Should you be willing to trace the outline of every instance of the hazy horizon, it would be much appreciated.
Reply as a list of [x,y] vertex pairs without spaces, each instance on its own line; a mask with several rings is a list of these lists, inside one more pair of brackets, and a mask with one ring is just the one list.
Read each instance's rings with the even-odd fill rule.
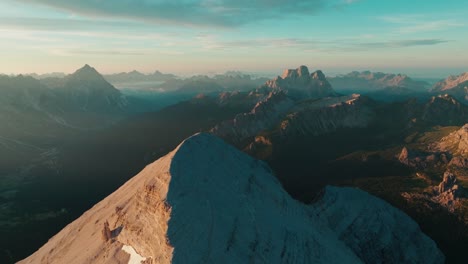
[[293,68],[304,64],[313,69],[321,69],[328,75],[365,70],[407,74],[414,77],[439,78],[467,71],[468,54],[464,50],[468,43],[466,32],[468,19],[464,14],[468,6],[467,1],[371,1],[365,0],[299,1],[232,1],[228,0],[204,1],[140,1],[131,4],[127,1],[114,1],[110,4],[103,1],[82,0],[73,2],[48,0],[0,0],[0,33],[2,37],[0,53],[5,62],[0,65],[0,72],[8,74],[61,72],[70,73],[85,64],[91,65],[104,74],[130,71],[134,69],[143,72],[159,71],[181,75],[220,73],[230,70],[236,70],[274,75],[286,68]]
[[[296,66],[278,68],[277,71],[260,70],[254,71],[246,71],[242,69],[229,69],[222,71],[214,72],[216,71],[198,72],[170,72],[162,71],[157,68],[151,71],[140,70],[134,67],[130,70],[111,72],[102,71],[98,68],[94,67],[94,65],[88,64],[96,69],[100,73],[104,75],[109,75],[136,71],[147,75],[152,74],[158,71],[164,74],[174,74],[180,77],[186,78],[199,75],[203,75],[212,76],[220,74],[225,74],[229,72],[237,72],[259,78],[263,77],[268,78],[273,78],[281,74],[286,69],[294,69],[302,65],[308,66],[311,71],[322,70],[326,76],[331,77],[347,74],[354,71],[363,72],[363,71],[380,72],[391,74],[404,74],[417,79],[444,79],[450,76],[454,75],[456,76],[465,72],[461,69],[427,69],[424,71],[419,71],[400,69],[388,69],[356,68],[343,69],[323,68],[318,67],[316,68],[311,67],[304,63]],[[56,74],[71,74],[85,65],[81,65],[72,70],[67,72],[63,71],[41,72],[0,72],[0,74],[12,76],[23,75],[31,75],[35,74],[39,75]]]

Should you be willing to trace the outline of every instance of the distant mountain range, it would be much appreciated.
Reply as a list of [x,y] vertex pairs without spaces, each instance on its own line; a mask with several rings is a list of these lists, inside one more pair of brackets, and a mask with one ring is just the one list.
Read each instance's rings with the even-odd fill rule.
[[[186,78],[182,78],[173,74],[167,74],[156,71],[151,74],[146,74],[136,71],[117,73],[103,76],[106,80],[120,88],[141,90],[174,92],[190,94],[197,93],[215,93],[234,90],[247,91],[265,86],[288,89],[293,97],[294,92],[307,90],[307,85],[312,85],[312,79],[322,83],[324,90],[320,92],[316,90],[318,98],[329,91],[344,93],[361,93],[377,100],[394,101],[415,97],[427,99],[433,94],[442,94],[447,93],[460,100],[467,100],[467,91],[468,73],[464,73],[458,76],[452,76],[438,82],[432,86],[429,82],[412,79],[408,75],[366,71],[360,72],[355,71],[350,73],[326,78],[321,71],[310,74],[304,65],[296,69],[285,70],[283,74],[267,83],[268,79],[264,78],[258,78],[239,72],[228,72],[210,77],[205,75],[199,75]],[[39,80],[48,87],[63,87],[67,75],[63,73],[38,74],[27,74]],[[301,97],[300,93],[297,97]]]
[[[288,138],[295,134],[308,135],[317,135],[329,133],[344,128],[366,128],[377,122],[381,117],[379,112],[382,105],[368,97],[357,94],[342,96],[335,92],[321,71],[310,74],[306,66],[302,66],[295,70],[286,70],[283,76],[266,82],[266,84],[245,96],[246,101],[254,99],[258,101],[250,112],[238,114],[233,120],[226,121],[213,128],[213,133],[226,139],[239,143],[268,131],[275,135],[281,135]],[[414,113],[413,119],[418,123],[449,125],[461,125],[468,121],[467,107],[448,95],[441,95],[419,102],[412,102],[406,114]],[[404,121],[410,123],[409,117]],[[427,93],[427,98],[431,95]]]
[[448,78],[437,83],[432,87],[431,92],[441,94],[445,93],[449,94],[453,96],[459,100],[468,101],[468,72],[463,73],[457,76],[449,76]]
[[204,75],[193,76],[185,79],[177,79],[169,80],[156,87],[164,91],[174,91],[180,93],[217,93],[227,91],[249,91],[258,87],[266,81],[266,78],[255,78],[249,75],[233,73],[228,73],[224,74],[219,74],[212,77]]
[[429,83],[422,81],[417,81],[410,78],[409,76],[400,74],[393,74],[378,72],[372,72],[368,71],[358,72],[355,71],[344,75],[340,75],[328,79],[334,88],[340,91],[367,92],[372,92],[390,87],[406,88],[415,91],[425,91],[429,89]]
[[135,71],[118,73],[114,74],[104,75],[104,78],[111,83],[123,83],[146,82],[162,82],[171,80],[179,78],[175,75],[171,74],[165,74],[158,71],[153,72],[155,73],[149,74],[144,74],[135,70]]

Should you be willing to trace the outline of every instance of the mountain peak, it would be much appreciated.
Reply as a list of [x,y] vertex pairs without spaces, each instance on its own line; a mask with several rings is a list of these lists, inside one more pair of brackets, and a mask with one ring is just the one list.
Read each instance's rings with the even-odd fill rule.
[[67,76],[62,92],[66,99],[69,100],[68,104],[72,105],[81,111],[105,113],[120,113],[125,109],[128,103],[126,97],[103,77],[96,69],[87,64],[75,72]]
[[98,80],[96,79],[102,80],[104,79],[100,73],[94,68],[87,64],[86,63],[83,67],[74,72],[71,76],[86,80],[94,80],[92,79]]
[[325,74],[320,70],[315,71],[317,72],[312,73],[312,75],[311,75],[313,79],[324,81],[326,80]]
[[440,94],[442,95],[433,96],[425,105],[423,109],[422,120],[430,122],[436,124],[446,126],[461,125],[465,124],[468,120],[468,107],[460,102],[455,98],[448,94]]
[[296,69],[288,69],[284,71],[281,77],[279,76],[272,80],[267,81],[264,86],[271,89],[287,90],[289,96],[299,99],[310,98],[318,98],[331,96],[335,96],[337,95],[326,78],[322,71],[318,70],[310,75],[309,70],[306,66],[301,66]]
[[284,79],[289,78],[293,78],[304,77],[309,75],[309,71],[307,67],[307,66],[302,65],[296,69],[286,69],[283,73],[281,77],[282,78]]
[[136,70],[132,70],[132,71],[127,74],[129,74],[133,75],[144,76],[144,74]]

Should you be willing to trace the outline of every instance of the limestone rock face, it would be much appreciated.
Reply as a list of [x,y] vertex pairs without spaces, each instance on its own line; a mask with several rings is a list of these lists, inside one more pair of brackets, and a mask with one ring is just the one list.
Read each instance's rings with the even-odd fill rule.
[[446,208],[451,212],[452,212],[458,207],[460,198],[464,197],[464,191],[461,186],[458,185],[456,175],[448,171],[444,173],[443,180],[437,187],[437,195],[432,199],[436,202],[440,204]]
[[[150,165],[112,194],[96,205],[48,241],[42,248],[20,263],[147,263],[378,263],[444,263],[444,257],[433,241],[423,234],[416,223],[403,213],[385,202],[357,189],[328,187],[314,205],[306,205],[292,199],[283,189],[266,164],[250,157],[209,134],[198,134],[186,140],[172,152]],[[105,242],[102,238],[103,232],[111,238]]]
[[407,164],[409,163],[409,159],[410,155],[409,156],[409,151],[405,146],[400,153],[398,157],[398,158],[401,163]]
[[468,156],[468,124],[465,124],[464,126],[457,131],[454,132],[445,137],[439,142],[437,147],[442,150],[451,152],[455,155],[458,155],[462,157],[467,158]]
[[309,69],[305,66],[301,66],[298,68],[285,70],[282,76],[279,76],[272,80],[267,81],[263,87],[269,89],[285,91],[291,97],[299,99],[312,98],[319,98],[337,95],[321,70],[309,74]]
[[456,181],[456,177],[453,173],[447,172],[445,172],[444,175],[443,180],[439,185],[439,193],[442,193],[454,190],[455,189],[453,188],[458,189],[458,186],[455,184],[457,180]]
[[445,91],[456,88],[461,85],[464,84],[464,85],[468,85],[468,71],[457,76],[450,76],[444,80],[442,80],[434,85],[432,89],[434,91]]

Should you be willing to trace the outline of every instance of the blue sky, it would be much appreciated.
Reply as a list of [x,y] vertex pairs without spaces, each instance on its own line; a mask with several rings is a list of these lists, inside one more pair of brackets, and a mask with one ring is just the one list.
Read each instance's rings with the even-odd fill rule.
[[70,72],[87,63],[104,73],[137,70],[144,72],[160,71],[187,74],[223,72],[229,70],[264,73],[279,73],[282,69],[306,65],[313,69],[321,69],[331,75],[352,70],[373,70],[408,73],[420,77],[442,77],[449,74],[456,74],[468,70],[468,1],[460,0],[373,1],[369,0],[258,0],[174,0],[170,1],[152,0],[0,0],[0,72],[6,73],[47,72]]

